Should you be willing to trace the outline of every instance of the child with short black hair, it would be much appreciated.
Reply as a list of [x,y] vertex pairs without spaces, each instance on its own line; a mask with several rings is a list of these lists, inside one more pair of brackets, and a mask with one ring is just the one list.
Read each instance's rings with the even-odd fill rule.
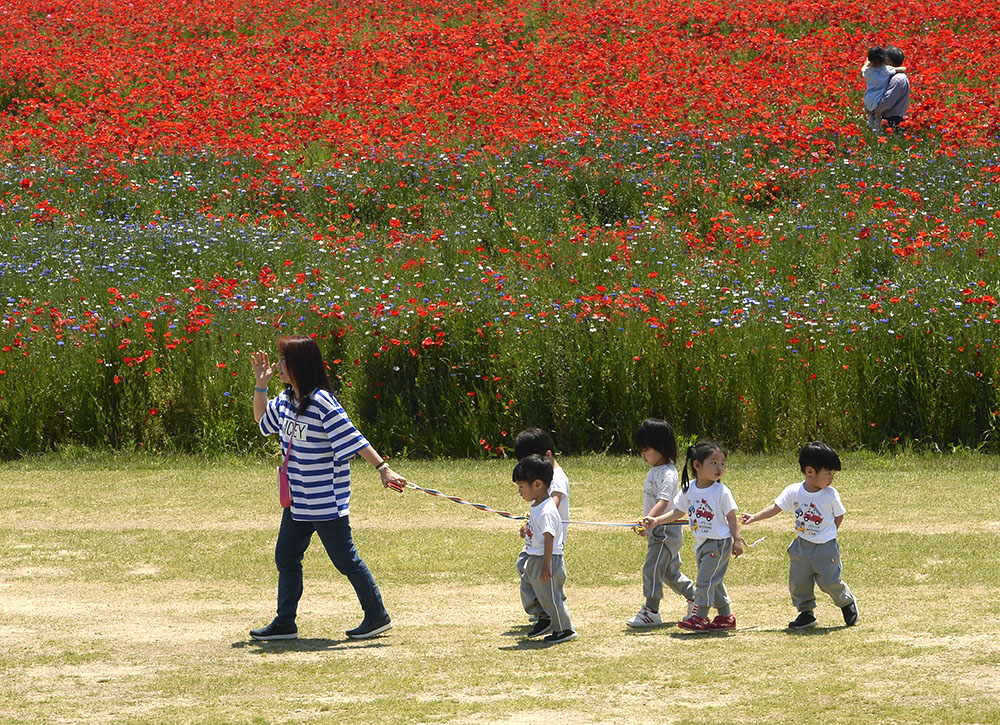
[[531,639],[547,634],[544,641],[555,644],[577,638],[565,601],[564,586],[567,577],[563,559],[564,528],[556,505],[548,494],[553,475],[553,465],[542,456],[534,454],[524,458],[515,466],[512,477],[523,499],[533,503],[522,531],[526,541],[524,565],[520,585],[521,600],[526,610],[535,603],[541,608],[542,614],[527,635]]
[[[549,496],[556,505],[563,523],[563,539],[564,545],[568,533],[569,509],[569,479],[563,468],[558,463],[554,455],[555,444],[551,435],[541,428],[533,427],[521,431],[516,437],[514,443],[514,454],[519,461],[530,455],[538,455],[549,461],[553,469],[552,481],[549,487]],[[544,613],[540,605],[536,602],[525,604],[525,609],[529,615],[529,621],[534,622],[543,617]],[[523,577],[525,560],[527,555],[527,541],[525,547],[517,558],[516,567],[518,574]],[[526,536],[522,525],[521,536]]]
[[[646,537],[647,551],[642,573],[644,604],[635,616],[625,622],[632,628],[656,627],[664,623],[658,608],[663,596],[664,583],[688,601],[687,613],[682,619],[689,617],[693,612],[695,588],[690,579],[682,574],[680,551],[683,541],[683,530],[681,526],[660,525],[649,529],[637,529],[638,534]],[[650,467],[643,485],[643,517],[655,517],[670,509],[679,490],[678,473],[676,469],[677,445],[673,428],[664,419],[648,418],[641,423],[635,435],[635,442],[645,463]]]
[[549,491],[550,496],[556,504],[566,528],[566,524],[569,520],[569,479],[561,465],[557,462],[554,454],[555,444],[551,435],[544,430],[536,427],[523,430],[516,437],[514,443],[514,450],[515,456],[519,461],[530,455],[539,455],[551,462],[553,469],[553,476]]
[[[703,441],[688,448],[679,491],[672,509],[659,516],[644,518],[643,523],[647,528],[687,518],[696,542],[695,553],[698,571],[695,587],[695,607],[691,615],[677,625],[681,628],[690,631],[731,630],[736,628],[736,619],[730,609],[730,599],[723,580],[731,557],[739,557],[743,552],[743,545],[739,530],[738,510],[730,489],[721,482],[727,453],[724,447],[713,441]],[[718,610],[718,614],[712,621],[707,618],[711,606]],[[689,465],[695,474],[693,486],[688,473]]]
[[832,485],[835,472],[841,470],[841,459],[830,446],[821,442],[811,442],[802,448],[799,455],[799,464],[805,480],[785,488],[772,505],[752,515],[743,515],[743,523],[747,525],[769,518],[783,511],[792,510],[797,536],[788,548],[790,560],[789,588],[793,604],[799,612],[797,618],[789,623],[789,628],[799,630],[810,628],[816,625],[815,609],[816,603],[814,585],[828,594],[842,611],[846,626],[853,626],[859,620],[856,600],[846,583],[842,582],[842,563],[837,534],[846,511],[836,490]]

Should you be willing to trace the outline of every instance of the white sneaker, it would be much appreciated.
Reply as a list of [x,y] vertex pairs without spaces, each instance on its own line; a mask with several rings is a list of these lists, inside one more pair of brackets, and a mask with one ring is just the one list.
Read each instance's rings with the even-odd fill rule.
[[626,624],[631,627],[637,628],[654,627],[662,625],[662,620],[660,614],[652,611],[644,605],[634,617],[626,621]]
[[687,604],[687,608],[686,615],[683,619],[688,619],[694,614],[695,604],[693,600],[688,600]]

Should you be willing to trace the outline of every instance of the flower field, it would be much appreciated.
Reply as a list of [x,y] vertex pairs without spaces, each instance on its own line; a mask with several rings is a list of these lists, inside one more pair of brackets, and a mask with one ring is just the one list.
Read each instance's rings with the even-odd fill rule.
[[[686,437],[710,435],[743,450],[780,450],[817,437],[846,448],[969,447],[1000,451],[1000,246],[1000,9],[966,2],[683,2],[537,0],[533,2],[177,0],[0,0],[0,354],[0,458],[10,458],[69,445],[199,452],[250,451],[265,446],[252,426],[249,351],[274,348],[276,334],[295,332],[317,336],[344,405],[380,450],[431,456],[502,455],[512,435],[528,424],[551,428],[564,452],[627,450],[639,419],[664,416]],[[859,68],[869,44],[892,43],[903,49],[914,92],[906,126],[881,138],[865,131]]]

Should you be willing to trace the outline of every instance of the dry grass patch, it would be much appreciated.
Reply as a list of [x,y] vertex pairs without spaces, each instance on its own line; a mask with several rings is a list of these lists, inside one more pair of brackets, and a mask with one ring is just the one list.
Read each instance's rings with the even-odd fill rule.
[[[795,635],[784,627],[793,616],[786,588],[789,523],[778,518],[752,530],[769,538],[732,565],[727,581],[742,632],[691,636],[672,626],[636,632],[623,625],[642,603],[639,572],[645,543],[629,531],[574,528],[567,553],[568,603],[581,639],[553,647],[523,639],[528,623],[520,610],[513,561],[519,547],[516,523],[411,491],[401,497],[378,488],[368,470],[358,469],[352,519],[360,551],[375,573],[396,625],[388,635],[357,643],[342,634],[361,617],[353,592],[315,543],[306,556],[306,588],[299,615],[300,640],[282,643],[252,643],[246,633],[272,616],[276,579],[271,558],[277,526],[271,466],[77,469],[47,465],[0,469],[0,483],[11,504],[0,513],[0,539],[9,563],[0,573],[1,720],[7,722],[500,722],[720,722],[780,721],[965,723],[1000,721],[997,676],[1000,659],[1000,611],[994,593],[1000,570],[992,552],[1000,502],[982,495],[968,522],[939,503],[974,493],[997,462],[987,457],[966,466],[915,466],[905,459],[893,481],[908,488],[907,505],[897,505],[883,469],[849,457],[840,488],[849,512],[841,534],[846,579],[860,600],[861,622],[848,630],[834,604],[819,595],[819,628]],[[573,517],[612,520],[635,516],[644,470],[632,459],[585,458],[563,461],[572,479]],[[505,462],[398,463],[399,469],[428,486],[501,508],[518,505]],[[749,458],[735,461],[731,472],[738,501],[749,511],[764,506],[794,474],[783,460]],[[664,617],[681,615],[683,602],[666,599]]]

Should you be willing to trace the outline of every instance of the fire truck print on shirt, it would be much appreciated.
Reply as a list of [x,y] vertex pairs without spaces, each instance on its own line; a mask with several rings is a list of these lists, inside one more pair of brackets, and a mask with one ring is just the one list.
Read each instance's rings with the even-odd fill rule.
[[706,499],[702,498],[691,503],[688,511],[690,524],[693,531],[697,531],[704,528],[710,528],[715,515],[711,505]]
[[710,486],[702,488],[692,484],[686,492],[679,492],[675,502],[676,508],[687,512],[690,529],[697,540],[709,538],[722,539],[731,537],[727,516],[737,508],[729,489],[719,481]]
[[795,519],[795,530],[808,536],[815,536],[822,527],[824,519],[820,510],[814,503],[810,502],[806,505],[796,502],[794,511]]

